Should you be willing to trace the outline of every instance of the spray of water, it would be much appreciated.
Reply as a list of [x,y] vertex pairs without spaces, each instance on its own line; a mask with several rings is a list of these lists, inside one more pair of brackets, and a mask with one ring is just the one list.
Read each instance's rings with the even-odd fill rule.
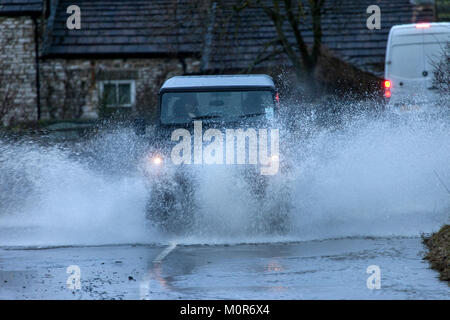
[[344,128],[339,131],[325,131],[311,139],[302,160],[295,169],[295,207],[298,214],[295,220],[297,231],[307,238],[366,235],[371,236],[413,236],[439,228],[442,223],[448,222],[449,212],[450,196],[436,177],[437,172],[446,181],[450,182],[450,133],[449,118],[407,114],[398,117],[389,114],[385,117],[376,119],[364,118],[345,123]]
[[[174,237],[161,232],[146,223],[145,212],[149,194],[147,179],[137,168],[138,159],[148,142],[126,130],[107,132],[86,141],[75,143],[68,148],[55,144],[44,145],[24,139],[16,143],[4,138],[0,140],[0,246],[13,246],[92,245],[128,243],[164,243],[175,240],[179,243],[220,243],[290,241],[357,236],[414,236],[435,230],[449,219],[450,196],[441,182],[450,182],[450,117],[441,115],[385,115],[380,117],[362,116],[347,118],[338,125],[322,126],[313,112],[298,116],[290,126],[293,130],[284,132],[280,139],[285,148],[282,154],[283,171],[268,182],[268,198],[261,202],[249,189],[242,177],[229,167],[196,169],[196,200],[198,204],[197,221],[191,233],[182,237]],[[255,222],[256,215],[288,209],[288,227],[283,235],[270,233]]]
[[[0,244],[9,246],[87,245],[142,242],[152,241],[152,236],[156,236],[156,231],[147,229],[142,223],[146,196],[145,187],[141,177],[134,172],[129,170],[125,158],[132,162],[127,147],[131,134],[122,132],[109,134],[99,140],[86,142],[81,146],[72,147],[85,147],[85,153],[77,154],[61,148],[57,145],[43,146],[34,142],[24,141],[18,143],[0,142],[1,157],[0,186],[1,193],[0,212]],[[122,148],[117,148],[117,141],[121,141]],[[92,149],[97,149],[99,153],[91,153]]]

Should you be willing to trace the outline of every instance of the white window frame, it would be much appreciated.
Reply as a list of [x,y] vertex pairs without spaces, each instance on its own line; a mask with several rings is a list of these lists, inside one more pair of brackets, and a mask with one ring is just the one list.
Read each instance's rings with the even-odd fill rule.
[[130,84],[130,103],[128,104],[106,105],[106,107],[116,108],[119,107],[131,107],[135,105],[136,92],[135,87],[135,80],[103,80],[105,81],[100,81],[100,97],[102,100],[104,91],[104,85],[107,84],[109,85],[112,84],[116,86],[116,100],[119,101],[119,92],[118,88],[119,84]]

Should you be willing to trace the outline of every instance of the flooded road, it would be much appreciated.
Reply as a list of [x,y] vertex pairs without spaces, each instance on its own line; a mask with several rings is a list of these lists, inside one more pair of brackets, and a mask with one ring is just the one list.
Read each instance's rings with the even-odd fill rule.
[[[137,138],[131,130],[104,131],[91,138],[70,144],[41,143],[31,140],[0,139],[0,299],[359,299],[449,299],[449,285],[438,280],[438,275],[422,260],[425,251],[419,235],[433,232],[449,222],[450,198],[447,189],[450,179],[450,117],[432,115],[425,117],[356,118],[334,128],[318,126],[314,117],[302,117],[291,132],[281,133],[280,141],[289,145],[280,156],[289,169],[273,177],[267,185],[268,195],[262,202],[246,186],[244,179],[229,166],[217,168],[200,167],[192,169],[195,174],[195,222],[188,236],[170,236],[148,224],[146,213],[150,191],[148,179],[136,166],[148,146],[150,137]],[[280,207],[289,208],[286,234],[277,234],[258,226],[254,219],[258,214],[276,212]],[[380,289],[368,289],[368,271],[379,270]],[[80,273],[80,289],[67,288],[67,281],[77,275],[76,270]]]
[[[392,238],[350,238],[288,243],[273,243],[226,245],[180,245],[162,246],[140,245],[84,247],[30,248],[0,248],[0,299],[226,299],[450,299],[450,288],[446,283],[439,281],[437,272],[430,270],[426,261],[422,260],[424,248],[419,237],[396,237]],[[67,281],[71,274],[67,273],[68,266],[79,266],[81,289],[68,289]],[[380,289],[368,289],[367,279],[372,275],[366,272],[369,266],[378,266],[380,270]]]

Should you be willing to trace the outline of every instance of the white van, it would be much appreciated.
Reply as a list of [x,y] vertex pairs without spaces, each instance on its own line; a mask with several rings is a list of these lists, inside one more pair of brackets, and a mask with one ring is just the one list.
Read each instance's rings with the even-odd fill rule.
[[390,31],[387,46],[385,66],[385,79],[384,83],[385,91],[385,98],[389,101],[389,105],[407,104],[411,105],[411,101],[415,106],[426,103],[436,95],[433,85],[433,75],[434,65],[440,61],[450,41],[450,23],[446,22],[441,23],[430,23],[410,24],[393,26]]

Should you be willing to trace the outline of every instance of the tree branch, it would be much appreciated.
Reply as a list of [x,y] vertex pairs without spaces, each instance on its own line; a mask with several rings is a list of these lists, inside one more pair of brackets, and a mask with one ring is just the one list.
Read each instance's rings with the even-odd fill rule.
[[321,54],[322,32],[321,23],[321,10],[324,4],[324,0],[309,0],[310,5],[311,9],[312,22],[314,42],[312,52],[313,65],[316,65],[319,58]]
[[277,33],[278,39],[282,45],[285,53],[286,53],[296,69],[297,70],[301,70],[301,65],[300,60],[292,46],[292,44],[288,40],[284,32],[283,27],[283,17],[280,12],[279,4],[279,0],[272,0],[273,5],[275,9],[272,9],[266,6],[259,0],[258,2],[274,24]]
[[[285,51],[281,49],[276,50],[275,48],[276,44],[280,44],[279,43],[278,39],[270,41],[264,46],[263,52],[262,50],[255,59],[249,66],[246,73],[250,73],[256,65],[260,63],[268,60],[279,55]],[[264,55],[269,47],[273,47],[273,51],[265,56]]]
[[309,69],[313,68],[312,60],[305,42],[301,33],[300,28],[299,20],[297,20],[293,12],[292,4],[291,0],[284,0],[285,5],[287,14],[288,20],[290,24],[298,46],[303,59],[303,63],[306,68]]

